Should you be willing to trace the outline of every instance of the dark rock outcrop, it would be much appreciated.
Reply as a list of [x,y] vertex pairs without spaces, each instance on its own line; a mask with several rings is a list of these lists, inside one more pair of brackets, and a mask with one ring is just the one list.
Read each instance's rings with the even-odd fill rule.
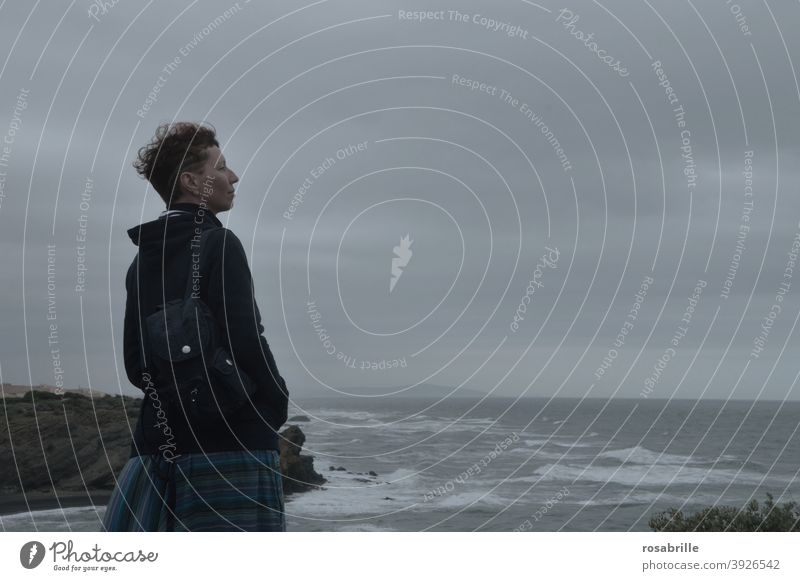
[[3,399],[6,414],[0,415],[0,465],[7,467],[0,472],[0,489],[12,492],[57,491],[112,490],[115,483],[113,474],[119,472],[128,460],[131,434],[135,426],[141,399],[115,396],[92,399],[81,394],[66,392],[63,396],[43,391],[27,392],[21,397]]
[[[128,460],[131,442],[142,399],[125,396],[110,396],[95,398],[72,391],[61,394],[35,390],[0,399],[6,413],[0,413],[0,467],[0,493],[54,493],[59,495],[92,491],[112,491],[115,484],[114,474],[118,475]],[[281,433],[281,465],[285,494],[317,489],[327,480],[313,470],[313,456],[301,454],[305,436],[298,426],[289,426]]]
[[319,489],[328,480],[314,470],[313,463],[313,456],[300,454],[305,440],[305,435],[299,427],[293,425],[288,427],[280,433],[280,442],[281,470],[283,477],[284,494],[288,495],[293,493]]
[[286,421],[290,422],[310,422],[310,420],[307,416],[303,415],[295,415],[297,416],[293,416]]

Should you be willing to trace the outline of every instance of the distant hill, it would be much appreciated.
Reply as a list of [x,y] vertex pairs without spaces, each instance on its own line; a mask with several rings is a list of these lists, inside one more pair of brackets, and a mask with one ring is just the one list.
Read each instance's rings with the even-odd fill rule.
[[44,384],[34,386],[18,385],[4,383],[0,385],[0,397],[5,398],[21,398],[32,391],[49,393],[52,394],[67,393],[95,398],[110,397],[109,393],[97,390],[86,388],[68,389],[63,387],[59,393],[59,388]]
[[[455,390],[454,387],[431,384],[421,384],[410,389],[406,386],[401,386],[388,388],[384,387],[375,387],[371,388],[363,387],[341,388],[340,391],[359,396],[369,396],[386,395],[386,397],[407,399],[414,398],[436,399],[457,397],[462,398],[480,398],[487,394],[480,391],[462,388]],[[346,397],[334,392],[328,391],[322,392],[303,393],[297,395],[304,397]]]

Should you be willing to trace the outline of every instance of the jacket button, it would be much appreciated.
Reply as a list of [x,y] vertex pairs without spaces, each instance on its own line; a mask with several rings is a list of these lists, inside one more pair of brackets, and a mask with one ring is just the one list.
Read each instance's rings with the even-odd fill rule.
[[232,366],[233,364],[231,360],[229,359],[227,359],[225,360],[228,365]]
[[188,345],[184,345],[182,348],[182,352],[184,353],[188,353],[191,351],[191,347]]

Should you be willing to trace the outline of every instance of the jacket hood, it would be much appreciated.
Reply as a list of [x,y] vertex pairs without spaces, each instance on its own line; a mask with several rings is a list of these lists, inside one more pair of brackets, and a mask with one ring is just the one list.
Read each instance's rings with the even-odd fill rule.
[[199,204],[185,203],[173,204],[171,209],[163,212],[159,218],[133,227],[127,230],[128,235],[134,244],[139,247],[139,252],[143,259],[149,261],[153,259],[171,256],[187,247],[195,233],[195,228],[202,225],[203,229],[211,227],[222,227],[222,224],[211,211],[205,208],[203,212],[198,211],[202,208]]

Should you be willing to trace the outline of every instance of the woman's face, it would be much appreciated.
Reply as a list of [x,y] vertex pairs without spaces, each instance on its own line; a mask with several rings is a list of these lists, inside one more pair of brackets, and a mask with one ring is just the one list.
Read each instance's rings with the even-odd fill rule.
[[239,181],[238,176],[228,168],[224,156],[218,147],[214,146],[206,149],[207,158],[204,166],[200,171],[195,173],[191,188],[193,201],[199,203],[215,214],[232,209],[235,194],[233,185]]

